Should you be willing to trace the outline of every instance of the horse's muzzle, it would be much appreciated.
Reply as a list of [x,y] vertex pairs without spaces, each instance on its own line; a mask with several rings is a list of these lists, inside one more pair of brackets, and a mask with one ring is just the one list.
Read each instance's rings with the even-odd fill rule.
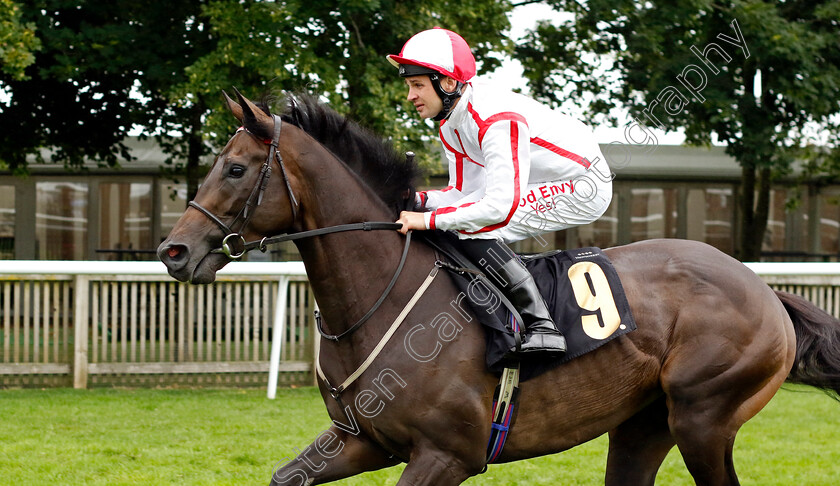
[[190,253],[187,246],[179,244],[174,244],[164,241],[159,247],[157,251],[157,256],[166,266],[170,275],[174,278],[180,281],[188,281],[191,273],[187,268],[190,258]]

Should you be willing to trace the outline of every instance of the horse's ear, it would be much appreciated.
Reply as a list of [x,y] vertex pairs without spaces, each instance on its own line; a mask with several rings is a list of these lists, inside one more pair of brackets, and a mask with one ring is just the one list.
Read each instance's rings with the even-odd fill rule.
[[232,100],[223,89],[222,91],[225,101],[228,108],[236,119],[241,123],[243,122],[243,110],[240,104]]
[[253,134],[266,139],[271,139],[273,135],[274,120],[271,116],[267,114],[252,102],[246,98],[234,87],[234,91],[239,101],[243,116],[242,122],[244,127]]

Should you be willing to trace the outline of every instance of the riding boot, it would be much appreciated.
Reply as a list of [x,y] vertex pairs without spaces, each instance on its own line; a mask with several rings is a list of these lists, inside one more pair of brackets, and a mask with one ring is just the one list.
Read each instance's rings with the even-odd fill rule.
[[535,281],[524,265],[518,258],[514,258],[497,270],[501,277],[508,282],[508,286],[504,289],[506,296],[518,310],[526,328],[526,336],[519,350],[512,349],[511,352],[522,355],[537,353],[556,355],[563,355],[566,350],[566,341],[563,335],[557,330],[546,304],[538,289]]
[[511,349],[512,354],[532,355],[537,353],[555,355],[560,355],[566,352],[566,342],[564,337],[556,328],[546,304],[539,291],[535,281],[524,265],[512,251],[503,243],[496,240],[464,239],[461,246],[473,262],[482,268],[496,280],[500,280],[498,284],[503,293],[519,312],[525,327],[525,336],[519,351],[515,348]]

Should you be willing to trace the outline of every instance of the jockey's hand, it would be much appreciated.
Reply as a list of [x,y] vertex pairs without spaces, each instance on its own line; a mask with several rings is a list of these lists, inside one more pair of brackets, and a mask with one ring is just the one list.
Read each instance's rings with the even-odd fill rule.
[[402,228],[398,230],[400,233],[405,234],[410,230],[426,230],[424,213],[416,212],[402,211],[399,218],[396,222],[402,224]]

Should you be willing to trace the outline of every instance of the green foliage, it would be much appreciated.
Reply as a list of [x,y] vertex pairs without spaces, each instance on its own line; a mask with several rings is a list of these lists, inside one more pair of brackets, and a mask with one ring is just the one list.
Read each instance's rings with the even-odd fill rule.
[[[727,144],[727,150],[750,174],[745,173],[743,193],[750,195],[741,202],[744,226],[740,233],[745,236],[742,257],[756,258],[766,224],[768,179],[789,172],[795,155],[801,155],[799,148],[815,141],[804,128],[810,123],[836,135],[840,126],[840,35],[840,7],[835,0],[771,2],[748,0],[608,1],[549,0],[554,8],[574,15],[558,27],[542,23],[516,51],[537,94],[556,104],[568,98],[577,103],[595,96],[591,111],[603,115],[625,109],[639,123],[668,130],[684,129],[688,144],[709,145],[714,137]],[[756,73],[760,71],[760,97],[754,96]],[[752,196],[754,186],[760,194],[754,202]],[[829,143],[837,147],[836,136]]]
[[93,0],[85,1],[52,0],[21,5],[21,22],[34,26],[42,48],[35,55],[35,62],[26,68],[24,79],[1,73],[0,83],[11,98],[8,106],[0,106],[0,164],[16,171],[25,171],[30,155],[39,155],[40,149],[48,147],[52,150],[51,159],[68,167],[80,167],[87,158],[107,166],[118,166],[121,160],[129,160],[130,156],[122,141],[136,124],[154,129],[167,104],[160,96],[156,96],[157,88],[183,68],[185,53],[201,44],[190,38],[172,25],[189,15],[189,4]]
[[21,8],[14,0],[0,0],[0,69],[14,79],[21,80],[26,79],[25,69],[34,62],[34,52],[40,49],[41,45],[35,34],[35,29],[33,23],[21,23]]
[[193,189],[198,181],[200,156],[216,150],[231,135],[234,121],[223,107],[220,90],[236,87],[249,97],[275,99],[281,91],[300,90],[320,95],[338,110],[375,131],[390,136],[401,150],[414,150],[430,161],[423,148],[434,134],[432,126],[421,123],[405,100],[405,88],[384,55],[398,52],[404,42],[417,31],[438,25],[458,31],[469,40],[487,72],[501,63],[489,53],[508,49],[501,32],[508,28],[509,2],[436,0],[413,5],[393,0],[304,1],[272,2],[225,0],[171,2],[86,0],[82,2],[53,0],[23,5],[16,25],[33,27],[42,48],[22,74],[3,72],[0,84],[12,97],[0,123],[0,164],[23,172],[28,158],[44,147],[53,147],[52,160],[77,168],[87,158],[113,167],[130,158],[122,142],[132,128],[157,139],[169,156],[173,174],[186,174]]
[[807,145],[796,149],[794,153],[797,159],[804,161],[801,174],[800,179],[804,181],[811,181],[815,180],[822,184],[837,184],[840,180],[840,147],[828,147],[812,144]]
[[[557,103],[561,93],[582,101],[584,94],[594,94],[602,102],[593,108],[601,114],[617,108],[627,108],[632,116],[645,124],[671,130],[684,127],[689,144],[709,144],[713,134],[728,144],[730,153],[744,163],[766,168],[790,162],[781,152],[804,141],[799,129],[807,122],[829,124],[831,115],[840,113],[840,100],[835,96],[840,86],[840,8],[836,2],[787,2],[682,0],[675,2],[603,1],[579,2],[562,0],[546,2],[576,15],[558,27],[543,23],[516,52],[526,67],[526,74],[540,96]],[[713,43],[723,50],[710,53],[706,64],[691,48],[702,51]],[[753,95],[753,79],[761,69],[761,97],[757,101]],[[609,67],[620,75],[619,83],[610,84],[605,75]],[[692,93],[680,80],[699,86],[706,84]],[[741,33],[744,47],[726,41],[736,40]],[[664,107],[666,99],[671,101],[670,110]]]
[[464,1],[438,0],[416,4],[384,0],[360,0],[337,2],[240,3],[234,0],[219,0],[205,5],[202,11],[217,42],[216,47],[187,68],[188,77],[173,87],[169,97],[179,103],[186,103],[190,96],[203,95],[208,104],[205,133],[217,144],[225,142],[234,122],[222,107],[218,91],[236,86],[248,97],[275,96],[281,91],[301,90],[320,95],[336,109],[362,125],[392,138],[399,149],[415,151],[424,158],[423,148],[434,134],[432,127],[421,122],[405,99],[405,90],[393,67],[385,59],[385,55],[397,52],[411,35],[423,29],[439,26],[457,31],[467,38],[485,69],[492,70],[501,62],[489,55],[491,51],[504,51],[507,47],[500,32],[509,27],[505,14],[510,8],[510,4],[481,0]]

